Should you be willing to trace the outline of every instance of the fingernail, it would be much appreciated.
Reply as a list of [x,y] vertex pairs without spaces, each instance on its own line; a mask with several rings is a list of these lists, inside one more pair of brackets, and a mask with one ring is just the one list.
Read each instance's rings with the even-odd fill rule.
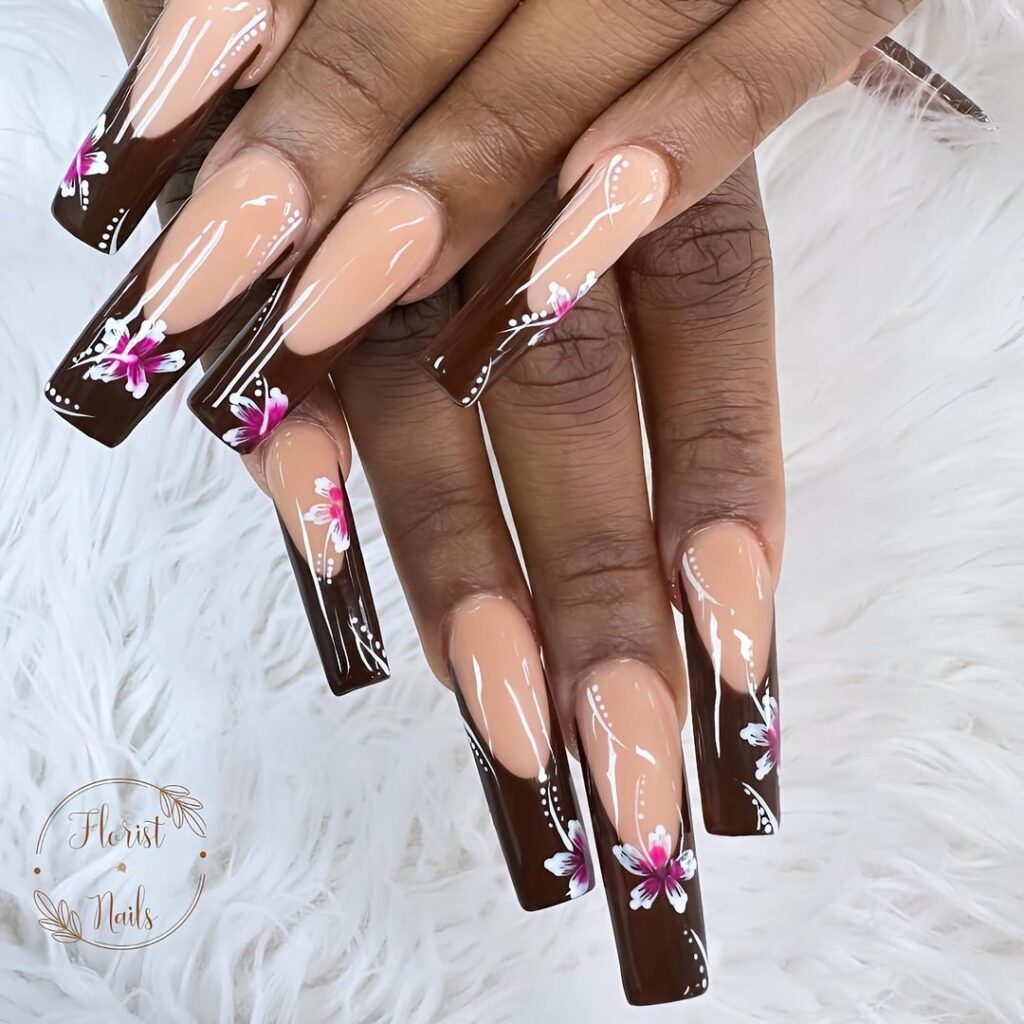
[[279,432],[268,451],[265,466],[267,483],[281,523],[285,544],[328,683],[337,696],[389,679],[389,665],[336,447],[323,429],[302,420]]
[[[193,413],[215,434],[239,452],[250,452],[276,428],[288,410],[294,409],[325,376],[340,354],[357,341],[364,326],[408,291],[432,264],[442,244],[443,226],[440,210],[425,194],[413,188],[391,187],[366,195],[345,213],[320,246],[290,273],[273,299],[210,368],[188,400]],[[266,404],[266,396],[277,394],[276,412]]]
[[863,55],[849,78],[852,83],[868,91],[879,93],[898,102],[916,97],[921,108],[943,113],[952,113],[989,125],[991,121],[982,108],[912,52],[887,36]]
[[665,163],[660,156],[641,147],[625,147],[591,170],[565,200],[553,222],[507,270],[479,291],[446,327],[423,355],[422,364],[454,401],[465,406],[473,405],[520,354],[539,343],[653,222],[667,195],[669,179]]
[[457,606],[450,619],[449,658],[456,693],[493,820],[518,899],[525,910],[540,910],[581,896],[592,888],[593,876],[587,840],[575,794],[561,731],[552,710],[540,653],[528,623],[511,600],[489,595],[471,598]]
[[102,251],[112,254],[128,239],[205,127],[226,93],[235,86],[270,38],[273,16],[269,0],[170,0],[107,106],[73,158],[57,190],[52,209],[55,219],[75,237]]
[[722,522],[696,532],[684,548],[681,571],[687,659],[705,825],[710,833],[733,836],[776,833],[779,827],[780,717],[775,645],[773,582],[765,554],[753,531],[739,522]]
[[92,320],[47,383],[45,393],[52,407],[81,431],[111,447],[121,442],[232,320],[254,286],[274,270],[292,248],[306,226],[309,202],[301,183],[289,166],[263,150],[247,150],[223,167],[200,188]]
[[629,1002],[638,1006],[669,1002],[700,996],[708,987],[708,969],[702,904],[677,713],[665,680],[647,664],[625,660],[603,664],[585,681],[578,692],[575,711],[591,816],[617,947],[624,990]]

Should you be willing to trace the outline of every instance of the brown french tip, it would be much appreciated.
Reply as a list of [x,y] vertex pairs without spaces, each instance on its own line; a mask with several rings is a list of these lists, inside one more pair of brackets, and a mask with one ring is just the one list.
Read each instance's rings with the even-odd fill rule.
[[83,331],[45,386],[45,396],[52,408],[81,431],[111,448],[123,441],[235,317],[255,287],[265,286],[267,278],[288,254],[304,230],[308,216],[308,197],[293,170],[271,153],[253,149],[241,152],[197,191]]
[[749,527],[739,522],[722,522],[695,533],[687,543],[682,556],[681,575],[685,637],[692,710],[705,825],[709,833],[728,836],[771,835],[778,831],[780,818],[779,776],[781,753],[781,731],[775,643],[773,583],[764,551]]
[[679,1001],[704,994],[709,982],[703,909],[677,713],[665,681],[649,666],[633,661],[618,661],[600,666],[579,689],[575,713],[589,804],[626,997],[635,1006]]
[[881,93],[898,101],[916,97],[924,108],[963,116],[988,126],[992,122],[981,107],[912,52],[888,36],[863,55],[849,80],[854,84],[868,91]]
[[75,154],[57,190],[52,207],[54,217],[70,233],[100,251],[113,254],[129,238],[228,93],[256,60],[272,29],[272,10],[268,0],[171,0],[137,53],[108,105]]
[[466,600],[454,609],[450,619],[449,662],[458,702],[493,821],[518,900],[524,909],[535,912],[582,896],[593,888],[594,874],[561,731],[552,707],[538,647],[528,623],[512,600],[486,594]]
[[592,169],[562,203],[550,226],[517,256],[454,317],[421,357],[421,364],[458,405],[474,405],[518,357],[537,344],[561,321],[656,218],[668,191],[668,171],[661,157],[643,147],[629,146],[615,152]]
[[327,374],[340,355],[358,341],[366,324],[405,294],[433,262],[443,240],[443,225],[439,208],[425,193],[413,188],[395,186],[380,189],[359,199],[341,216],[324,241],[290,272],[275,295],[212,365],[188,399],[191,410],[204,425],[228,445],[242,453],[250,452],[267,438]]
[[279,432],[264,464],[268,485],[277,509],[287,552],[331,692],[339,696],[388,679],[391,674],[344,478],[333,442],[318,426],[300,421]]

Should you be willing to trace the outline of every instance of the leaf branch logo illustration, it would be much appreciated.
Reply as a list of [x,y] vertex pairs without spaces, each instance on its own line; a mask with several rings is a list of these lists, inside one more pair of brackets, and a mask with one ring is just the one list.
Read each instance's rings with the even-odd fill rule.
[[206,838],[206,828],[204,820],[198,812],[204,805],[184,787],[173,785],[160,788],[159,793],[160,805],[165,817],[171,820],[175,827],[181,829],[186,823],[193,833],[200,837]]
[[[35,854],[42,860],[48,835],[51,860],[63,850],[65,856],[82,857],[94,850],[106,857],[118,851],[125,859],[104,869],[120,874],[122,881],[100,882],[95,893],[83,889],[76,897],[70,890],[82,888],[78,862],[54,872],[67,886],[58,902],[42,889],[32,889],[39,924],[54,941],[117,951],[146,948],[170,936],[186,922],[197,907],[208,879],[202,868],[208,853],[197,840],[207,838],[207,825],[201,812],[205,805],[183,785],[159,785],[137,778],[117,777],[88,782],[68,794],[53,808],[39,832]],[[170,908],[165,887],[154,903],[146,888],[146,872],[158,870],[151,858],[159,862],[165,837],[176,835],[171,845],[179,852],[194,845],[195,867],[186,869],[177,907],[172,895]],[[86,913],[86,927],[72,904],[94,901],[94,913]],[[141,791],[149,795],[141,803],[122,804],[121,794]],[[70,819],[71,834],[62,834],[60,824]],[[37,865],[33,871],[38,877],[44,869]],[[157,800],[161,811],[153,814]]]
[[78,914],[70,908],[65,900],[60,900],[56,907],[46,894],[40,890],[35,890],[33,894],[35,905],[42,915],[38,923],[50,933],[54,940],[61,943],[71,944],[82,940],[81,922]]

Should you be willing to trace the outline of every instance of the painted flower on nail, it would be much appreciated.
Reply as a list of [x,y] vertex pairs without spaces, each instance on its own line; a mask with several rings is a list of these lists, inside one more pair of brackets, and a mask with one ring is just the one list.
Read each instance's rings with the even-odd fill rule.
[[560,852],[544,861],[544,867],[552,874],[561,877],[569,876],[568,896],[573,900],[589,891],[592,875],[586,833],[581,823],[574,819],[568,823],[568,836],[562,835],[563,844],[567,847],[566,852]]
[[548,305],[557,320],[562,319],[581,301],[597,282],[597,275],[595,271],[590,271],[581,285],[574,299],[571,294],[564,286],[554,282],[550,283]]
[[230,409],[233,416],[242,422],[242,426],[231,429],[222,435],[223,440],[234,448],[254,447],[270,434],[285,418],[288,408],[288,398],[279,388],[273,387],[268,390],[266,399],[262,408],[253,400],[243,395],[233,396],[230,402]]
[[327,477],[316,478],[314,486],[315,492],[320,496],[326,498],[326,502],[313,505],[304,515],[304,520],[320,526],[328,526],[328,542],[333,543],[336,553],[341,554],[349,548],[350,542],[345,512],[345,497],[342,488]]
[[671,839],[663,825],[658,825],[655,831],[649,834],[646,854],[629,844],[613,846],[613,854],[625,869],[643,880],[631,890],[630,909],[651,909],[659,895],[663,892],[676,912],[682,914],[685,910],[688,898],[682,884],[693,878],[697,868],[695,855],[692,850],[681,850],[677,857],[671,858]]
[[181,350],[164,353],[158,351],[166,336],[165,322],[144,320],[134,337],[126,322],[112,319],[104,327],[103,349],[85,374],[85,378],[107,382],[124,380],[126,389],[134,398],[141,399],[148,391],[151,375],[179,371],[185,366],[185,353]]
[[781,730],[777,701],[771,695],[766,695],[762,704],[757,705],[763,721],[751,723],[741,730],[740,737],[753,747],[766,748],[766,752],[757,761],[755,775],[757,780],[762,780],[780,764]]
[[61,183],[61,195],[66,198],[78,194],[83,205],[88,205],[89,187],[88,176],[108,173],[107,157],[105,152],[96,148],[105,131],[106,119],[104,114],[79,148]]

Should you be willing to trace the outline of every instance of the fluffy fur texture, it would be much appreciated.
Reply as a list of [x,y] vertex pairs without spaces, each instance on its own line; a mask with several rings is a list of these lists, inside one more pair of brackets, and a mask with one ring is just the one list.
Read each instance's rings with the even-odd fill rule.
[[[6,428],[0,468],[0,693],[7,716],[0,747],[0,1020],[7,1022],[333,1022],[674,1021],[711,1022],[1015,1022],[1024,1021],[1024,806],[1022,800],[1024,608],[1024,309],[1024,192],[1019,188],[1024,137],[1024,23],[1017,0],[975,5],[934,0],[899,35],[985,104],[999,132],[920,125],[847,88],[805,109],[763,149],[762,166],[778,265],[780,360],[790,496],[790,534],[778,621],[786,707],[785,828],[777,841],[699,840],[712,959],[710,995],[686,1006],[631,1012],[622,1000],[601,893],[539,917],[520,913],[508,885],[452,698],[429,678],[363,484],[355,482],[357,511],[392,656],[394,682],[348,700],[331,699],[322,679],[269,506],[227,452],[170,399],[120,451],[102,451],[60,422],[39,398],[44,376],[146,241],[110,261],[63,234],[47,215],[54,183],[124,67],[97,0],[0,0],[1,238],[0,394]],[[115,954],[56,945],[38,927],[31,897],[34,831],[58,797],[86,780],[118,772],[187,785],[204,798],[210,830],[211,883],[196,915],[174,938],[142,952]]]

